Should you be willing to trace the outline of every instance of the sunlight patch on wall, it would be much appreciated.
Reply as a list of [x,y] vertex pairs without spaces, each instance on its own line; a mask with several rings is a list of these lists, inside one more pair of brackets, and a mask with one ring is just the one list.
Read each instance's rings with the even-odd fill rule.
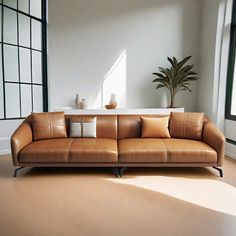
[[126,50],[124,50],[121,54],[105,77],[102,88],[102,100],[103,106],[109,103],[111,93],[115,93],[117,97],[118,107],[125,107],[126,105],[126,69],[127,65],[126,54]]
[[101,89],[100,89],[95,99],[94,103],[92,107],[94,109],[98,109],[102,107],[102,93]]

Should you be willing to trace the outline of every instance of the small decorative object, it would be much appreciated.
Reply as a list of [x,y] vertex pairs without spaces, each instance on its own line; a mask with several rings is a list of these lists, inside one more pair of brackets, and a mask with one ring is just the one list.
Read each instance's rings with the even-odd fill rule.
[[80,109],[86,109],[87,108],[87,104],[86,99],[82,99],[82,101],[80,103]]
[[75,108],[78,109],[80,108],[80,101],[79,96],[80,95],[76,94],[75,103]]
[[109,109],[116,109],[114,108],[109,104],[108,104],[104,106],[106,107],[104,108]]
[[159,72],[155,73],[152,74],[158,77],[153,80],[153,82],[158,82],[156,89],[160,88],[165,87],[169,90],[170,94],[170,103],[169,108],[174,108],[174,102],[176,94],[181,91],[187,91],[191,92],[192,91],[188,86],[192,80],[193,81],[198,80],[197,73],[192,70],[194,66],[193,64],[191,65],[185,65],[187,61],[192,57],[190,56],[189,56],[185,58],[181,61],[179,63],[175,57],[171,58],[167,57],[167,58],[171,65],[171,66],[172,67],[168,68],[159,67]]
[[111,109],[115,109],[117,105],[117,103],[116,94],[112,93],[110,99],[109,104],[111,108]]

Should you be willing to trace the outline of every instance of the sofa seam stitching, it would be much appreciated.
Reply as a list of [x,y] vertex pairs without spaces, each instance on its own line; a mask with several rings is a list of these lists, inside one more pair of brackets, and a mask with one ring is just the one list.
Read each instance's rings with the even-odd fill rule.
[[74,141],[74,140],[73,138],[69,144],[68,143],[67,150],[67,160],[69,163],[70,155],[70,151],[72,144]]
[[162,140],[165,146],[167,155],[167,162],[169,162],[169,153],[165,142],[164,139]]

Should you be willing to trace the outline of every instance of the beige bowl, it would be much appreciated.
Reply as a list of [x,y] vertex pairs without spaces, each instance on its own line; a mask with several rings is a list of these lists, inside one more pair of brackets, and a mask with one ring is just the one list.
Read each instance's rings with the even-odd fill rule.
[[115,109],[116,107],[117,106],[113,106],[109,104],[108,104],[104,106],[106,107],[104,108],[109,109]]

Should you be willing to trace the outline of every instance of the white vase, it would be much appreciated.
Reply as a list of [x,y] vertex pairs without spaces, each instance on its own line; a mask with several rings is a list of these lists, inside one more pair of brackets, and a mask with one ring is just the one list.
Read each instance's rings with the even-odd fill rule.
[[80,101],[79,96],[80,95],[76,94],[75,102],[74,106],[75,104],[75,108],[79,109],[80,107]]
[[86,99],[82,99],[82,101],[80,103],[80,109],[86,109],[87,108],[87,104]]
[[116,108],[117,104],[117,101],[116,94],[112,93],[110,99],[109,105],[110,103],[110,105],[113,109]]

